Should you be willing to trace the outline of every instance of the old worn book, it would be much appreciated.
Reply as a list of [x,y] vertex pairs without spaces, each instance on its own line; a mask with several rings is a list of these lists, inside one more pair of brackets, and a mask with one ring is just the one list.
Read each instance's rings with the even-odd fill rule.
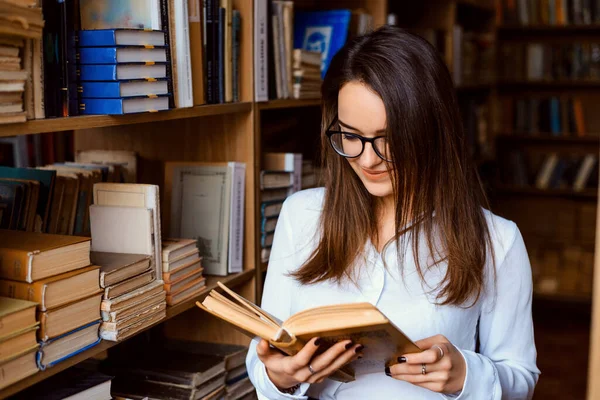
[[240,345],[206,342],[202,342],[187,340],[167,339],[163,341],[163,345],[166,349],[174,351],[182,351],[199,356],[208,356],[221,358],[224,362],[225,368],[228,372],[242,365],[244,365],[248,348],[248,347]]
[[[149,315],[145,318],[140,321],[119,329],[115,331],[109,329],[105,329],[101,325],[100,332],[101,337],[103,340],[114,341],[120,341],[125,339],[155,324],[162,320],[166,317],[166,312],[164,309]],[[104,325],[105,323],[101,324]]]
[[148,270],[148,271],[111,286],[106,287],[104,290],[104,299],[112,299],[124,294],[128,293],[136,289],[146,285],[155,280],[154,270]]
[[0,360],[12,358],[14,355],[20,353],[37,345],[37,336],[36,332],[39,328],[39,324],[37,322],[33,325],[0,338]]
[[176,293],[167,293],[166,301],[169,306],[172,306],[194,297],[198,295],[203,291],[206,284],[206,278],[201,278],[190,283],[185,287]]
[[310,340],[315,337],[320,337],[323,343],[318,350],[323,351],[339,341],[350,339],[355,343],[364,345],[363,358],[336,372],[332,378],[344,382],[354,380],[355,373],[363,374],[383,370],[385,366],[396,363],[397,357],[407,353],[421,352],[420,348],[371,303],[352,303],[324,306],[305,310],[292,315],[285,321],[281,321],[246,299],[232,291],[220,282],[218,284],[230,298],[214,290],[212,290],[202,303],[196,302],[198,307],[234,325],[251,337],[258,336],[268,341],[274,346],[287,354],[296,354]]
[[59,307],[86,297],[99,291],[99,267],[93,265],[83,268],[39,280],[32,283],[21,282],[3,279],[0,280],[0,295],[9,297],[37,302],[39,311],[45,311],[48,309]]
[[193,262],[196,262],[202,259],[199,254],[199,250],[196,248],[190,252],[179,256],[168,263],[163,263],[163,273],[170,273],[175,272],[181,268],[183,268]]
[[116,321],[112,322],[102,322],[102,329],[105,331],[117,332],[120,329],[143,322],[150,317],[166,309],[166,304],[163,300],[163,302],[156,304],[140,309],[134,314],[124,317],[120,318]]
[[[166,239],[162,239],[162,257],[163,265],[167,264],[167,266],[172,262],[178,259],[182,256],[192,254],[197,248],[197,244],[196,240],[190,239],[172,239],[168,238]],[[163,266],[163,273],[165,267]]]
[[163,281],[166,283],[175,283],[184,278],[188,276],[192,272],[203,271],[203,269],[200,260],[196,261],[192,261],[191,263],[186,264],[174,271],[163,273]]
[[172,294],[184,289],[189,284],[197,280],[202,279],[202,270],[197,270],[191,271],[191,273],[175,282],[167,283],[166,282],[164,286],[166,291]]
[[128,254],[122,253],[100,252],[92,251],[90,254],[91,262],[95,265],[100,266],[100,287],[105,288],[145,272],[150,269],[150,256],[142,254]]
[[84,237],[4,230],[0,230],[0,277],[30,283],[51,276],[67,272],[90,265],[90,237]]
[[6,337],[16,332],[32,326],[36,324],[36,303],[24,300],[5,297],[0,297],[0,338]]
[[40,323],[39,340],[45,341],[63,334],[100,318],[100,304],[103,293],[98,293],[89,297],[61,307],[38,313],[38,319]]
[[104,322],[116,322],[130,317],[136,314],[141,310],[159,305],[166,302],[166,295],[165,291],[161,291],[150,296],[144,296],[137,302],[116,310],[117,311],[101,311],[102,318]]
[[0,390],[37,372],[38,368],[36,363],[37,343],[34,347],[14,356],[15,357],[9,359],[0,361]]
[[47,367],[51,367],[71,357],[96,345],[100,342],[99,331],[100,320],[97,320],[45,342],[41,342],[37,357],[38,368],[44,371]]
[[116,298],[103,300],[100,306],[100,310],[104,312],[109,312],[118,311],[141,302],[148,297],[152,296],[164,291],[163,284],[161,281],[154,281],[129,293],[124,294]]

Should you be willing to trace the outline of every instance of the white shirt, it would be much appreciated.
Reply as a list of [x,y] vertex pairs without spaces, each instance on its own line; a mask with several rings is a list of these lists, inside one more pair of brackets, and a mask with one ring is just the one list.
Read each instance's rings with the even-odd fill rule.
[[[324,196],[324,188],[300,191],[286,200],[281,211],[275,233],[261,307],[281,320],[307,308],[325,305],[366,301],[373,304],[414,341],[439,334],[446,336],[460,351],[466,361],[467,371],[464,386],[458,397],[444,395],[386,376],[384,372],[358,375],[354,382],[342,383],[327,379],[319,384],[304,384],[292,395],[281,393],[269,379],[264,365],[257,357],[256,350],[257,338],[251,342],[246,362],[249,376],[257,391],[259,399],[305,399],[309,396],[322,400],[333,399],[442,399],[447,398],[467,400],[531,399],[540,372],[536,366],[536,357],[531,310],[532,288],[531,268],[522,236],[514,223],[485,211],[493,243],[496,271],[495,289],[492,275],[488,273],[486,288],[473,308],[435,305],[436,285],[443,278],[446,264],[427,269],[424,275],[428,284],[424,286],[416,270],[415,258],[410,244],[405,254],[403,272],[399,269],[396,244],[391,245],[380,255],[369,241],[365,247],[364,256],[357,261],[360,273],[358,284],[338,285],[329,281],[311,285],[302,285],[286,274],[301,267],[316,247],[319,239],[318,225]],[[489,256],[485,266],[490,273],[493,264]],[[479,354],[475,352],[477,332],[480,340]],[[387,270],[381,257],[385,257]]]

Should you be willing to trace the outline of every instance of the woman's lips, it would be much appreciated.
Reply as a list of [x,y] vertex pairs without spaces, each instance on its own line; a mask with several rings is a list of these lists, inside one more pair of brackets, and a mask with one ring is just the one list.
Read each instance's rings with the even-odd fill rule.
[[363,174],[367,179],[372,180],[379,180],[386,179],[388,176],[388,171],[386,170],[383,171],[369,170],[362,168],[361,169]]

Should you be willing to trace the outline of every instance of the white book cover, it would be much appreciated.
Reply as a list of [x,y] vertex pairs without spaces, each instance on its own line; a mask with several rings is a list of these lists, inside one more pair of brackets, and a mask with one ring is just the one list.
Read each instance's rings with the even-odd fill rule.
[[152,255],[154,254],[152,210],[143,208],[110,206],[90,205],[91,251],[102,252],[108,252],[130,254],[139,254]]
[[178,108],[193,107],[193,97],[191,63],[188,11],[187,1],[175,1],[171,4],[174,4],[173,10],[175,18],[176,38],[176,55],[177,59],[176,62],[178,85]]
[[269,17],[267,13],[267,0],[254,0],[254,78],[255,102],[268,101],[268,81],[269,77],[268,70],[268,49],[267,18]]

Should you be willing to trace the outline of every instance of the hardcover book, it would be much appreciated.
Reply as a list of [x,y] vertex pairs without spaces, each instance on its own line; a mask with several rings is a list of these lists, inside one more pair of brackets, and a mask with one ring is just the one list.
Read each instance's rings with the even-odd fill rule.
[[398,357],[404,354],[420,352],[420,348],[371,303],[353,303],[325,306],[309,309],[296,313],[283,322],[218,282],[229,298],[215,290],[211,291],[202,303],[196,302],[198,307],[234,325],[250,337],[258,336],[268,341],[275,347],[287,354],[293,355],[300,351],[308,341],[315,337],[320,337],[323,343],[317,352],[323,352],[339,341],[351,339],[354,343],[364,345],[363,358],[355,361],[335,373],[331,378],[344,382],[354,381],[355,373],[363,374],[383,371],[385,366],[395,364]]

